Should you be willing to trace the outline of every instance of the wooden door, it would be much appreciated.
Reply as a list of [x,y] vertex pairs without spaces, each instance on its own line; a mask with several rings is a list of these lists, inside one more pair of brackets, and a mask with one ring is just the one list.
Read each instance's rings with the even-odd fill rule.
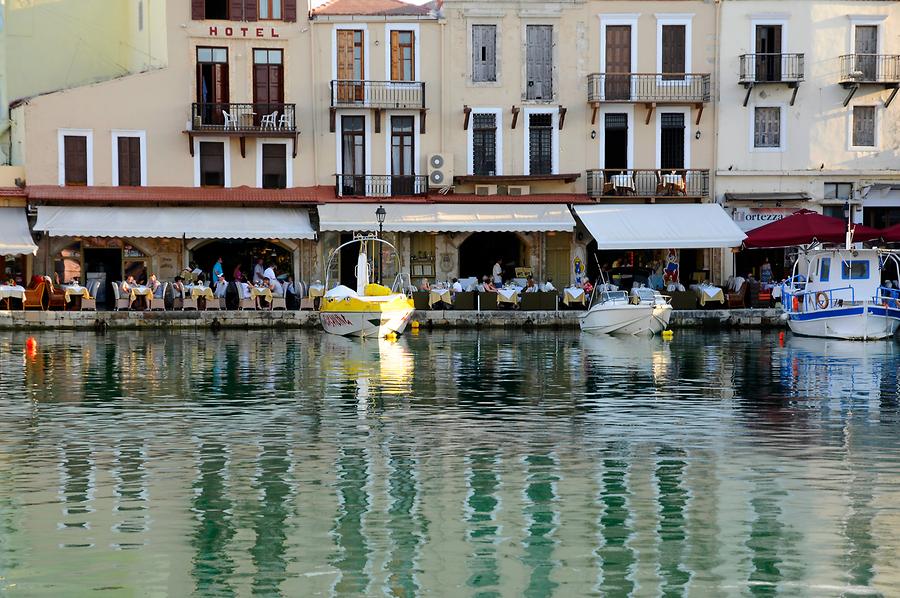
[[629,100],[631,95],[631,80],[629,74],[632,68],[631,59],[631,25],[626,25],[606,26],[605,100]]
[[782,26],[778,25],[757,25],[756,30],[756,81],[781,81]]
[[253,101],[256,106],[254,110],[258,116],[272,113],[274,111],[283,112],[283,66],[279,64],[256,64],[254,68],[254,94]]
[[338,100],[345,102],[352,101],[363,101],[364,86],[360,83],[345,83],[348,81],[359,82],[365,79],[365,75],[363,71],[364,59],[363,30],[337,30],[337,79],[339,80],[337,92]]
[[856,70],[863,72],[862,80],[867,81],[877,81],[877,65],[878,27],[875,25],[857,25],[855,28],[855,40]]
[[416,76],[415,71],[415,35],[413,31],[395,31],[391,31],[391,81],[414,81]]
[[686,29],[685,25],[662,25],[662,71],[664,80],[684,80],[684,75],[686,68]]
[[526,29],[526,77],[527,81],[526,96],[528,100],[551,100],[553,96],[552,85],[552,52],[553,42],[552,37],[553,27],[549,25],[528,25]]

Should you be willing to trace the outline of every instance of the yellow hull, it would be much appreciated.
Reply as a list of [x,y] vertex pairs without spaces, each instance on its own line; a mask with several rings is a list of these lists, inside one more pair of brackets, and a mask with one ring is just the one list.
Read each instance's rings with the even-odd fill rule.
[[414,309],[412,300],[401,294],[370,297],[324,298],[320,310],[320,321],[325,331],[332,334],[343,336],[384,337],[391,333],[402,334],[412,316]]

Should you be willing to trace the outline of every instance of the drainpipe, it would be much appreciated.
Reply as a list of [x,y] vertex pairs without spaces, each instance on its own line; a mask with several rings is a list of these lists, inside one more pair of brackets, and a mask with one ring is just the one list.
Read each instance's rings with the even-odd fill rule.
[[[714,82],[714,111],[713,160],[711,174],[710,191],[714,201],[718,203],[717,190],[717,179],[719,136],[720,110],[720,100],[721,58],[720,54],[722,22],[722,0],[714,0],[715,16],[714,64],[715,73]],[[722,248],[719,252],[719,265],[718,269],[721,280],[726,280],[726,250]],[[735,253],[728,250],[733,263],[736,259]],[[732,270],[736,269],[732,265]]]
[[[446,20],[442,16],[439,22],[440,26],[440,40],[442,57],[440,61],[441,102],[439,129],[439,150],[443,155],[444,151],[444,126],[445,128],[444,118],[447,113],[447,88],[445,78],[446,69],[445,64],[447,53],[445,45],[445,34]],[[442,11],[442,1],[438,9]]]

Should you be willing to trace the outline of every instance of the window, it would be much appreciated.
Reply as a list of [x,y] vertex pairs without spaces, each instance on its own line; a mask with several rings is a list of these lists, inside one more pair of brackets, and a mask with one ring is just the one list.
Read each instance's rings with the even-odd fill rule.
[[281,0],[258,0],[258,13],[259,19],[268,20],[268,19],[277,20],[282,19]]
[[661,25],[661,56],[663,80],[683,80],[686,67],[686,25],[681,24]]
[[228,8],[229,0],[200,0],[204,2],[204,18],[209,19],[228,20],[229,16]]
[[404,31],[391,30],[391,81],[415,81],[415,32],[403,30]]
[[839,200],[848,201],[852,198],[853,187],[853,183],[842,183],[826,182],[824,185],[824,190],[823,199],[828,200]]
[[225,187],[225,144],[221,142],[199,142],[200,186],[221,187]]
[[229,106],[225,106],[229,101],[228,50],[224,48],[214,47],[198,47],[196,51],[197,61],[196,75],[197,79],[197,101],[200,105],[199,115],[201,119],[201,125],[224,125],[223,110],[229,110]]
[[685,169],[685,113],[660,113],[660,169]]
[[365,125],[365,117],[348,115],[341,118],[341,154],[342,160],[341,195],[352,195],[365,196],[366,152]]
[[497,172],[496,140],[497,130],[497,115],[492,113],[477,113],[473,115],[472,130],[472,149],[473,155],[472,174],[479,175],[494,176]]
[[840,219],[845,218],[844,210],[844,206],[840,205],[823,205],[823,215],[831,217]]
[[262,187],[266,189],[283,189],[287,187],[287,145],[282,143],[264,143],[262,146]]
[[64,165],[64,184],[68,186],[84,186],[89,184],[88,179],[88,137],[83,135],[65,135],[63,139]]
[[820,262],[820,266],[819,279],[820,282],[828,282],[830,277],[830,258],[822,258]]
[[548,113],[529,114],[529,175],[552,174],[553,170],[553,164],[552,115]]
[[415,193],[414,140],[414,116],[391,116],[391,189],[393,195],[407,195]]
[[496,72],[496,25],[472,25],[472,82],[493,82],[497,81]]
[[852,112],[852,146],[857,147],[876,147],[876,106],[854,106]]
[[119,186],[142,186],[142,168],[141,141],[140,137],[119,136],[116,140],[118,183]]
[[628,129],[629,115],[625,113],[605,113],[604,118],[603,155],[602,168],[607,169],[627,169],[630,163],[629,148],[629,134]]
[[553,25],[526,25],[526,78],[527,82],[526,95],[527,100],[551,100],[553,96],[552,81],[552,65]]
[[754,114],[753,146],[756,148],[781,148],[781,109],[778,107],[756,107]]
[[866,260],[852,260],[848,261],[842,261],[842,279],[847,280],[864,280],[869,278],[869,262]]

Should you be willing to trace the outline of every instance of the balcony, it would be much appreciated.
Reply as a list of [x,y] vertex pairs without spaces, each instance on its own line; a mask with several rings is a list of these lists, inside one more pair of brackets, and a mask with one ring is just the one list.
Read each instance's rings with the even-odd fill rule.
[[594,73],[588,75],[587,88],[588,102],[593,108],[592,121],[595,125],[600,103],[646,103],[648,110],[645,124],[649,124],[653,109],[656,104],[694,104],[698,109],[697,124],[699,124],[704,104],[710,102],[710,74],[660,73]]
[[193,156],[193,137],[197,135],[218,135],[240,137],[241,156],[245,158],[245,140],[247,136],[253,137],[294,138],[294,157],[296,157],[297,145],[296,141],[297,131],[295,115],[295,104],[279,103],[193,103],[188,128],[185,132],[189,135],[191,155]]
[[336,174],[335,193],[337,197],[352,197],[387,198],[401,196],[425,196],[428,192],[428,177],[424,175],[352,175]]
[[425,133],[425,114],[426,108],[425,83],[420,81],[383,81],[361,80],[332,80],[330,84],[331,117],[330,128],[331,132],[335,132],[336,110],[340,108],[364,108],[376,110],[375,132],[380,134],[381,124],[381,111],[387,109],[419,110],[420,114],[420,132]]
[[804,79],[804,53],[757,53],[755,54],[744,54],[740,56],[740,66],[739,83],[747,89],[743,105],[747,105],[752,88],[756,85],[765,84],[785,84],[794,90],[789,104],[794,105],[799,85]]
[[655,201],[659,199],[665,200],[688,199],[697,200],[709,197],[709,170],[699,169],[674,170],[670,169],[598,169],[587,171],[587,194],[593,198],[634,198]]
[[885,104],[887,108],[896,95],[900,82],[900,55],[860,54],[850,54],[840,56],[841,69],[839,84],[850,91],[843,104],[845,107],[861,85],[871,85],[882,86],[886,89],[892,89],[892,92]]

